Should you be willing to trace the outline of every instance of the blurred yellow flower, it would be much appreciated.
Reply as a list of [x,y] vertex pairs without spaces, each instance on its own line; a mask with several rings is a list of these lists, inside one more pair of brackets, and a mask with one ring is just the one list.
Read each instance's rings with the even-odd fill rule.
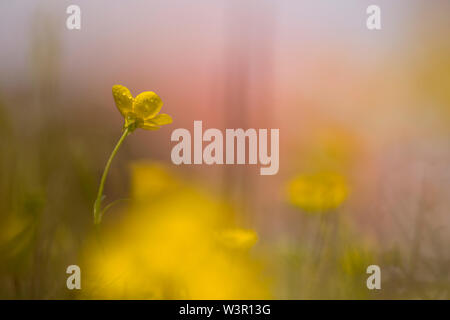
[[162,107],[163,103],[159,96],[155,93],[150,91],[142,92],[134,99],[129,89],[121,85],[114,85],[112,89],[113,96],[117,107],[125,120],[124,128],[130,128],[130,132],[136,128],[140,128],[148,130],[158,130],[160,126],[172,123],[172,118],[167,114],[158,114]]
[[301,162],[304,168],[310,172],[314,172],[327,170],[335,172],[344,172],[350,169],[351,170],[360,157],[364,155],[364,145],[360,136],[349,128],[330,123],[326,123],[312,131],[307,138],[307,142],[302,147]]
[[289,201],[294,205],[308,212],[326,212],[337,208],[347,199],[349,191],[347,183],[343,176],[334,172],[318,172],[320,173],[307,174],[303,174],[296,177],[288,184],[288,193]]
[[131,196],[135,202],[140,201],[148,202],[154,199],[174,192],[177,187],[181,187],[179,184],[177,179],[167,170],[163,166],[156,163],[149,163],[145,161],[136,161],[131,166],[131,170],[133,173],[131,179]]
[[255,245],[258,240],[258,236],[256,232],[252,230],[238,229],[230,229],[222,231],[218,235],[218,239],[220,243],[227,247],[244,249],[248,249]]
[[[80,298],[144,299],[265,299],[271,297],[268,281],[262,274],[263,264],[242,247],[250,248],[257,240],[256,232],[237,228],[234,215],[226,204],[207,193],[179,179],[161,165],[140,162],[132,165],[132,200],[122,219],[114,224],[104,225],[100,239],[94,238],[87,243],[82,259],[85,281]],[[223,235],[218,242],[217,235]]]

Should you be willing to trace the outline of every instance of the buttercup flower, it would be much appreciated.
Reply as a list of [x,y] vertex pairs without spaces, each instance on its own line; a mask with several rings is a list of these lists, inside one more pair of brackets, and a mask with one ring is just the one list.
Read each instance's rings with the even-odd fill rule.
[[345,178],[340,174],[332,172],[319,172],[312,174],[304,174],[296,177],[288,184],[288,194],[291,204],[302,209],[307,212],[316,213],[323,213],[338,208],[347,198],[349,193],[349,189]]
[[172,123],[172,118],[166,114],[158,114],[162,107],[163,103],[159,96],[155,93],[150,91],[142,92],[134,99],[129,89],[121,85],[114,85],[112,89],[113,96],[117,107],[125,120],[122,136],[119,140],[106,164],[101,180],[96,200],[94,204],[94,224],[100,223],[104,213],[114,202],[110,204],[101,210],[101,203],[104,198],[103,191],[105,182],[112,160],[126,137],[136,129],[140,128],[148,130],[159,130],[160,126]]
[[172,118],[167,114],[158,114],[162,107],[163,103],[159,96],[155,93],[150,91],[142,92],[134,99],[128,88],[121,85],[114,85],[112,89],[113,96],[117,107],[120,112],[125,119],[124,128],[129,128],[130,131],[140,128],[148,130],[158,130],[160,126],[172,123]]

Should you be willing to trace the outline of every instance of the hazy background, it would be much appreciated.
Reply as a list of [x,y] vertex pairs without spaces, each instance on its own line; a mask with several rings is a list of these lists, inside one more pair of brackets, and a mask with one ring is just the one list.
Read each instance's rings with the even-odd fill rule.
[[[326,298],[450,298],[449,214],[450,206],[450,22],[448,1],[193,1],[1,1],[0,13],[0,297],[7,298]],[[260,176],[258,166],[174,166],[170,161],[170,133],[176,128],[193,128],[193,120],[202,120],[204,128],[280,128],[280,170],[276,176]],[[147,90],[155,91],[164,101],[163,112],[172,115],[174,123],[156,132],[138,130],[126,140],[114,162],[104,190],[108,200],[131,196],[134,204],[117,206],[105,215],[100,237],[107,249],[103,254],[93,249],[92,207],[103,166],[121,132],[123,120],[112,99],[111,88],[115,83],[127,86],[134,95]],[[198,241],[187,246],[186,239],[193,239],[187,230],[213,230],[220,233],[224,230],[252,230],[258,239],[255,245],[237,253],[217,246],[199,247],[198,243],[212,244],[216,236],[197,232]],[[116,253],[121,254],[110,262],[111,276],[123,279],[112,283],[85,272],[83,282],[95,284],[100,290],[67,291],[65,268],[72,263],[93,270],[107,270],[95,257]],[[382,268],[382,290],[374,293],[367,290],[365,268],[372,263]],[[381,6],[382,30],[372,32],[366,28],[366,7],[372,3]],[[81,7],[81,30],[66,30],[66,8],[73,3]],[[142,250],[138,251],[127,233],[137,225],[142,227]],[[247,234],[235,232],[231,241],[248,243]],[[171,229],[185,218],[200,225]],[[169,219],[158,224],[152,207],[159,204],[160,215]],[[174,250],[173,256],[188,250],[189,257],[166,257],[167,250]],[[222,209],[233,214],[210,222],[204,216],[221,217]],[[161,231],[163,239],[149,239],[150,230]],[[208,207],[213,200],[221,209]],[[185,270],[179,265],[190,258]],[[235,266],[223,262],[237,259]],[[227,279],[222,286],[217,284],[218,279]],[[137,265],[146,270],[136,274]],[[179,207],[168,206],[176,200]]]

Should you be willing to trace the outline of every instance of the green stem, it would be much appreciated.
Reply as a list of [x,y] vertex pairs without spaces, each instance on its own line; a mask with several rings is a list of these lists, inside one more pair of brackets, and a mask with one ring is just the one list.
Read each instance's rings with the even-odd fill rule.
[[94,204],[94,223],[98,225],[101,221],[103,212],[101,209],[101,203],[103,199],[103,193],[105,181],[111,165],[112,161],[116,154],[119,148],[128,134],[131,133],[129,127],[126,127],[122,135],[111,154],[107,162],[102,176],[101,179],[97,196],[96,200]]

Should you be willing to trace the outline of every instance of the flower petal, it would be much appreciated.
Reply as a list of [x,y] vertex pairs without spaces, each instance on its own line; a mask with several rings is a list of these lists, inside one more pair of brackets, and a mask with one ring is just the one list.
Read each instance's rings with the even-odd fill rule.
[[145,124],[140,125],[139,128],[147,130],[154,131],[161,129],[161,127],[158,127],[153,125],[149,125],[144,123]]
[[132,111],[133,101],[133,97],[129,89],[121,85],[115,85],[112,87],[112,91],[115,102],[116,105],[121,114],[125,117],[127,113]]
[[145,120],[143,123],[138,125],[140,129],[141,128],[146,130],[150,130],[155,131],[160,129],[161,128],[150,121],[149,120]]
[[145,121],[159,126],[164,125],[172,123],[172,119],[170,115],[166,114],[159,114],[154,117]]
[[162,100],[160,98],[157,94],[153,92],[147,91],[148,92],[143,92],[138,95],[135,99],[133,107],[134,112],[136,113],[139,118],[146,119],[152,118],[156,116],[161,109],[163,104]]

